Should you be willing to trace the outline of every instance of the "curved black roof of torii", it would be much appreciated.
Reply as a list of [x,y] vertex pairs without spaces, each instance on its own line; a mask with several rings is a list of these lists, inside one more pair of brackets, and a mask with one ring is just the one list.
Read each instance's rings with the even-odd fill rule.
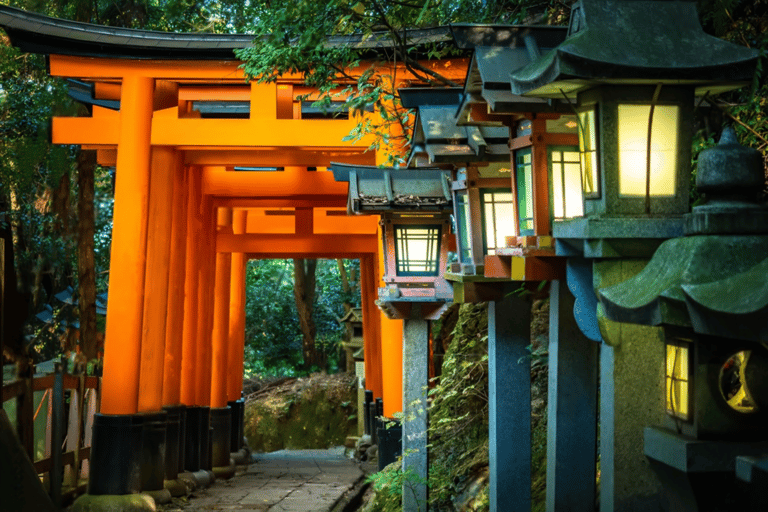
[[[97,57],[186,60],[237,60],[232,51],[253,45],[253,35],[243,34],[177,33],[110,27],[55,18],[6,6],[0,4],[0,24],[16,47],[25,52],[43,54],[52,54]],[[357,36],[330,36],[326,44],[330,46],[353,45],[360,49],[373,51],[392,45],[383,33],[381,38],[373,37],[364,40]],[[408,31],[409,42],[414,45],[436,42],[447,42],[453,40],[449,27],[436,27]]]

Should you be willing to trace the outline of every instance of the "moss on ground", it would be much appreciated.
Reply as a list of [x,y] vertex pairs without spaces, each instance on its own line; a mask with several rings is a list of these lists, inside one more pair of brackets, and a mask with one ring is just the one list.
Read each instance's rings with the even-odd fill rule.
[[284,449],[301,449],[324,448],[343,445],[347,436],[356,434],[357,429],[356,410],[356,397],[352,376],[345,374],[332,375],[314,374],[307,378],[292,379],[267,392],[256,392],[247,398],[245,414],[245,434],[251,447],[255,451],[269,452]]

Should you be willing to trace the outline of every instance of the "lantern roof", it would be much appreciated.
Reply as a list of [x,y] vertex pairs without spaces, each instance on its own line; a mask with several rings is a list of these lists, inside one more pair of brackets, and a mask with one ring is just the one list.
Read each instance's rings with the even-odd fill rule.
[[400,168],[367,166],[332,163],[329,169],[333,172],[335,181],[349,182],[348,212],[355,214],[379,214],[387,212],[417,212],[428,213],[450,211],[452,207],[452,202],[449,184],[450,171],[434,168],[426,168],[417,170]]
[[455,105],[460,102],[462,90],[460,87],[437,88],[427,87],[398,88],[398,95],[404,108],[417,109],[423,106],[444,106]]
[[[0,4],[0,24],[16,47],[23,51],[32,53],[103,57],[154,59],[237,60],[232,51],[253,46],[254,35],[245,34],[179,33],[131,29],[119,27],[110,27],[55,18],[7,6]],[[329,36],[324,44],[329,47],[353,46],[358,49],[372,52],[393,46],[394,42],[388,37],[388,33],[375,33],[368,38],[361,35],[339,36]],[[452,41],[449,27],[430,28],[409,30],[407,44],[412,46]]]
[[716,93],[743,86],[751,80],[756,68],[758,52],[706,34],[699,23],[695,1],[637,0],[581,0],[573,5],[567,39],[554,49],[511,75],[512,93],[551,98],[562,98],[564,94],[572,97],[581,90],[600,84],[649,84],[664,83],[694,86],[697,94]]
[[688,226],[696,228],[688,231],[688,236],[667,240],[658,249],[644,270],[625,282],[598,291],[598,296],[607,317],[616,321],[649,325],[672,325],[692,327],[698,333],[758,341],[768,333],[768,258],[768,209],[754,200],[763,183],[751,178],[763,169],[761,159],[752,157],[759,152],[738,146],[733,130],[727,127],[718,145],[700,153],[698,189],[710,191],[707,203],[695,207],[686,220]]
[[508,162],[510,154],[508,144],[509,132],[507,127],[481,126],[457,126],[455,115],[458,105],[448,106],[420,106],[417,113],[408,162],[409,167],[417,167],[423,161],[429,165],[474,162]]
[[567,27],[515,26],[495,26],[451,25],[455,43],[460,48],[475,48],[468,71],[461,104],[457,114],[459,124],[487,124],[501,126],[499,119],[485,120],[474,120],[470,114],[474,104],[487,104],[488,113],[501,114],[511,114],[566,111],[570,111],[569,107],[558,102],[549,102],[541,99],[522,96],[512,92],[510,83],[511,79],[510,73],[524,67],[537,58],[544,52],[551,50],[564,41],[567,33]]

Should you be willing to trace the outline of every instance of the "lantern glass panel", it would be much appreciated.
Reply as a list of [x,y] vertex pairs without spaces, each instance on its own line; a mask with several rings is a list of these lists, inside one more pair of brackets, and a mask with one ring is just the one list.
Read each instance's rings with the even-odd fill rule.
[[683,342],[677,343],[668,343],[666,346],[666,407],[667,413],[674,417],[687,420],[689,416],[689,348],[687,343]]
[[495,190],[481,190],[481,199],[483,211],[484,235],[485,253],[489,255],[496,255],[496,249],[501,248],[506,246],[506,236],[514,236],[514,206],[512,193],[508,190],[501,189]]
[[515,153],[516,165],[516,179],[519,231],[521,236],[534,235],[534,211],[532,177],[532,151],[529,149],[520,150]]
[[[626,196],[646,196],[648,129],[651,109],[651,105],[618,105],[619,183],[619,194]],[[676,167],[679,107],[672,105],[655,105],[653,113],[650,143],[651,147],[650,196],[674,196],[676,189]]]
[[578,113],[578,127],[579,149],[581,160],[582,182],[584,198],[599,198],[599,179],[597,159],[597,138],[596,111],[592,109]]
[[558,147],[549,149],[551,176],[553,215],[555,219],[579,217],[584,216],[584,208],[582,194],[580,155],[577,147]]
[[470,220],[470,210],[468,198],[466,192],[460,192],[455,195],[456,205],[456,225],[458,236],[458,246],[459,258],[462,263],[471,263],[471,239],[470,230],[471,228],[469,224]]
[[438,276],[438,264],[440,252],[440,239],[441,231],[440,226],[431,226],[402,225],[394,226],[396,267],[397,276]]

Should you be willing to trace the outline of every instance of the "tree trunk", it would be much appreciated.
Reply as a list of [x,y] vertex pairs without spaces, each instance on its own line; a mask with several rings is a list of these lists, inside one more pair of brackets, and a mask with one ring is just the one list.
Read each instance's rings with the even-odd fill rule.
[[81,150],[77,159],[79,194],[77,207],[78,211],[78,256],[80,339],[81,352],[87,361],[97,358],[96,280],[95,275],[94,248],[95,223],[94,204],[94,172],[96,164],[96,158],[95,151]]
[[302,335],[303,369],[308,370],[314,365],[321,366],[321,358],[315,346],[316,327],[313,317],[313,309],[315,296],[317,260],[294,259],[294,294]]

